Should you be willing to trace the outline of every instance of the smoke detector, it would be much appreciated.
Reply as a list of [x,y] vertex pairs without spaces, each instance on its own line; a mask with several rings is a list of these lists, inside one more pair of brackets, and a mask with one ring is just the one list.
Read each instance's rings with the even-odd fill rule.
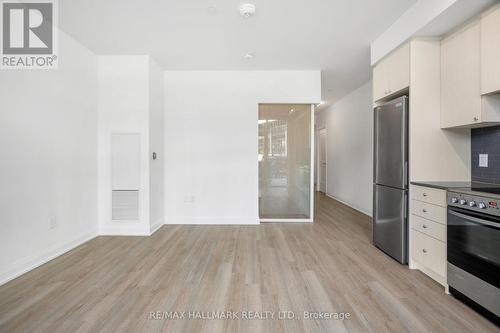
[[207,10],[210,15],[215,15],[217,12],[217,8],[214,6],[209,6]]
[[242,4],[239,9],[240,11],[240,15],[241,15],[246,18],[248,18],[254,15],[255,13],[256,8],[254,4],[246,3],[248,4]]

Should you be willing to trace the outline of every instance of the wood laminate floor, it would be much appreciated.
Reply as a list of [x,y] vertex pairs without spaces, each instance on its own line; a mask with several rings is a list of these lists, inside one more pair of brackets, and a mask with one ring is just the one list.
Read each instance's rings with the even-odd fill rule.
[[[444,294],[443,288],[418,271],[411,271],[385,255],[371,245],[371,224],[369,218],[323,195],[317,195],[315,224],[264,224],[256,226],[164,226],[151,237],[98,237],[62,256],[0,287],[0,332],[311,332],[499,332],[498,328],[450,296]],[[275,319],[248,320],[150,319],[150,312],[188,311],[200,315],[206,311],[245,311],[274,311]],[[348,312],[351,318],[343,320],[303,320],[303,311]],[[294,311],[295,319],[283,320],[276,318],[279,311]]]

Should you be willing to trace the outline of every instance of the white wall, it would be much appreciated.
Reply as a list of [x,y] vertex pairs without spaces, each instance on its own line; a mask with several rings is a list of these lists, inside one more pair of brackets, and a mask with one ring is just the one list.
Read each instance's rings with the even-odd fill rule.
[[164,152],[165,174],[165,223],[177,224],[188,223],[211,224],[251,224],[258,223],[258,103],[319,103],[321,96],[320,71],[166,71],[164,75],[165,125]]
[[[97,235],[96,207],[97,179],[97,57],[66,34],[59,32],[59,68],[55,70],[5,70],[0,73],[0,226],[0,284],[28,270]],[[50,218],[55,218],[56,228],[50,229]]]
[[328,108],[317,113],[316,118],[316,129],[327,128],[327,194],[332,197],[371,216],[372,210],[373,157],[373,125],[372,102],[372,82],[369,81]]
[[[164,178],[163,133],[164,129],[163,110],[163,71],[154,60],[150,58],[149,96],[149,138],[150,174],[150,218],[151,232],[160,227],[164,222],[164,198],[163,194],[164,188]],[[151,160],[152,153],[156,151],[157,160]]]
[[[99,230],[101,234],[116,235],[124,234],[129,235],[150,235],[149,180],[149,135],[150,65],[148,56],[135,55],[133,56],[98,56],[98,98],[99,122],[98,145],[99,149],[98,168],[98,181],[99,185],[98,196],[98,210]],[[141,165],[139,211],[140,219],[136,221],[113,221],[111,217],[111,133],[140,133]]]

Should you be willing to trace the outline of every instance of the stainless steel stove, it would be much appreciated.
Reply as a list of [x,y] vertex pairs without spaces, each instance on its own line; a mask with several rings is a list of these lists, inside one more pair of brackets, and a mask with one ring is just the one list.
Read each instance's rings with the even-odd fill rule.
[[450,291],[453,295],[465,301],[499,324],[500,322],[500,186],[472,186],[465,188],[456,188],[448,192],[447,253],[447,274]]
[[472,188],[460,188],[454,189],[448,193],[448,205],[452,207],[456,207],[470,211],[475,211],[484,214],[488,214],[498,216],[500,216],[500,188]]

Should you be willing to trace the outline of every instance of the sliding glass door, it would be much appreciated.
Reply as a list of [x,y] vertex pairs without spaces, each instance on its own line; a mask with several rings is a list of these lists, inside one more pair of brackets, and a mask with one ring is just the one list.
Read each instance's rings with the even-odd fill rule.
[[259,172],[259,213],[262,221],[312,221],[313,202],[312,181],[313,159],[311,155],[312,149],[312,123],[313,112],[311,104],[259,104],[259,150],[258,154]]

